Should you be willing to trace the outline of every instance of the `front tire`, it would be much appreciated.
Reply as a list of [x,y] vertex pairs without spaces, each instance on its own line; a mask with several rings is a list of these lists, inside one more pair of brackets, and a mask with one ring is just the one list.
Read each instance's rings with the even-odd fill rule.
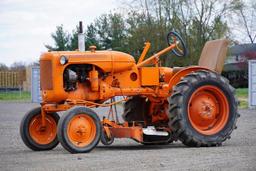
[[226,139],[230,138],[232,132],[236,127],[236,122],[239,115],[237,111],[237,102],[234,95],[234,89],[225,78],[215,73],[209,71],[201,70],[202,71],[197,71],[187,75],[175,86],[172,96],[170,97],[169,124],[170,127],[173,131],[174,135],[186,145],[194,147],[207,146],[217,146],[222,144]]
[[58,127],[57,132],[58,138],[62,146],[67,150],[72,153],[84,153],[89,152],[96,147],[99,142],[101,135],[101,129],[102,131],[100,119],[94,111],[90,109],[85,107],[78,106],[70,109],[65,112],[61,118],[58,124]]
[[57,132],[57,126],[59,118],[59,115],[56,113],[47,113],[45,117],[46,121],[46,126],[43,128],[42,126],[41,107],[37,107],[26,113],[21,122],[20,127],[20,134],[23,141],[26,146],[31,149],[35,151],[50,150],[54,148],[58,145]]

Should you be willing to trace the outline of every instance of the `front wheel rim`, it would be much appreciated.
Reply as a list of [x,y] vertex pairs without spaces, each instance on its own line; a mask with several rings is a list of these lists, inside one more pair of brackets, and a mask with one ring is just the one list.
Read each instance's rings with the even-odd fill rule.
[[43,128],[42,123],[42,117],[40,113],[32,118],[29,124],[29,133],[32,140],[38,144],[43,145],[49,144],[55,140],[57,133],[57,124],[53,117],[50,115],[46,115],[45,118],[46,124]]
[[200,87],[193,92],[188,103],[188,118],[193,128],[200,133],[204,135],[213,135],[217,133],[223,129],[227,123],[228,122],[229,112],[229,104],[227,98],[222,90],[215,86],[210,85],[206,85]]
[[91,143],[92,143],[96,136],[96,125],[94,121],[90,116],[83,114],[79,114],[75,116],[69,121],[67,129],[67,135],[71,143],[77,147],[81,148],[87,146]]

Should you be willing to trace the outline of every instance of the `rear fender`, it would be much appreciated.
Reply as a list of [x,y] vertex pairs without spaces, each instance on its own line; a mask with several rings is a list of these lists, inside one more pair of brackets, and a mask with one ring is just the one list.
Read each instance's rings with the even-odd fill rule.
[[169,90],[172,90],[173,88],[182,78],[183,77],[192,72],[200,70],[206,70],[214,72],[216,71],[213,71],[207,68],[199,66],[191,66],[186,68],[185,68],[179,71],[173,75],[169,82]]

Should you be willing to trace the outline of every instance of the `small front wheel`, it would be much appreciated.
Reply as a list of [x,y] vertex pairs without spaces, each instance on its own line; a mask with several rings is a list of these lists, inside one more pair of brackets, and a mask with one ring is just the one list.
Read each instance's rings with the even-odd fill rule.
[[110,134],[109,138],[108,136],[105,129],[103,127],[101,137],[101,143],[105,145],[111,145],[114,141],[114,137],[111,132],[110,130]]
[[92,110],[84,107],[78,106],[79,107],[74,107],[65,112],[64,114],[59,121],[57,134],[60,142],[65,149],[72,153],[83,153],[90,152],[99,142],[101,134],[101,125],[100,120],[96,113]]
[[56,113],[47,113],[45,117],[46,124],[43,128],[42,125],[41,107],[36,107],[38,108],[33,109],[26,114],[23,118],[20,125],[20,134],[23,141],[26,146],[33,150],[37,151],[46,150],[50,150],[57,146],[59,142],[58,143],[57,134],[57,125],[59,118],[58,114]]

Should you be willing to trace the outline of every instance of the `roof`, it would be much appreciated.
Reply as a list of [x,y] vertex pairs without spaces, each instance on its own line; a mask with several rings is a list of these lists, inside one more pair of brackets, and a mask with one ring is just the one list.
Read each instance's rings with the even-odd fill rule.
[[232,56],[236,56],[249,52],[256,52],[256,43],[252,44],[243,44],[235,45],[231,47],[230,46],[229,52],[230,50],[230,55]]

